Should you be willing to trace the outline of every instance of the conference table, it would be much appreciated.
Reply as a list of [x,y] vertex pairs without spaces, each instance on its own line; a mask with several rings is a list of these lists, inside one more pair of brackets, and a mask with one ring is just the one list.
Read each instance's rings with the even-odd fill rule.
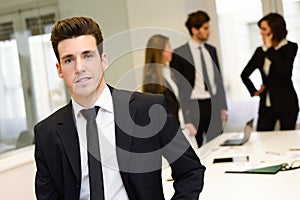
[[[200,195],[199,199],[208,200],[267,200],[300,199],[300,168],[286,171],[280,171],[275,174],[259,174],[237,173],[225,173],[225,171],[233,169],[249,167],[268,166],[284,163],[290,163],[300,160],[300,130],[294,131],[252,132],[251,136],[248,142],[241,146],[221,146],[219,145],[227,139],[240,138],[243,134],[238,132],[234,133],[224,133],[208,143],[199,149],[196,149],[196,152],[206,169],[204,180],[204,188]],[[171,176],[171,171],[170,167],[165,167],[162,173],[165,198],[170,199],[174,192],[172,185]],[[249,156],[249,161],[224,162],[222,163],[213,163],[214,158],[237,158]]]

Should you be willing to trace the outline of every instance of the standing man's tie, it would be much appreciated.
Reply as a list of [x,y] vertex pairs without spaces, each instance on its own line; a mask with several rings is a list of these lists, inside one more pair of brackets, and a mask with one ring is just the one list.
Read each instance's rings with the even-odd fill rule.
[[95,118],[96,118],[99,107],[94,107],[96,108],[84,109],[80,111],[84,117],[87,121],[86,128],[87,139],[88,161],[89,174],[90,192],[90,200],[104,200],[104,192],[103,179],[102,168],[100,160],[100,151],[98,134],[96,121]]
[[207,92],[209,87],[207,86],[210,86],[209,79],[207,71],[207,69],[203,54],[202,49],[202,47],[199,47],[200,51],[201,64],[202,66],[203,74],[205,89]]

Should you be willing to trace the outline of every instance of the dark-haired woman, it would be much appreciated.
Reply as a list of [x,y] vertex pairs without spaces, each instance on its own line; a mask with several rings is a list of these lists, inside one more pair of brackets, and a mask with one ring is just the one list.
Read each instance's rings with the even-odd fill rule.
[[[272,131],[275,127],[276,121],[279,120],[280,124],[280,130],[294,130],[296,126],[296,123],[299,110],[298,98],[292,82],[292,75],[294,59],[297,53],[298,45],[286,39],[287,32],[284,18],[280,15],[276,13],[270,13],[262,18],[258,23],[263,42],[262,46],[257,48],[254,54],[242,72],[241,77],[251,96],[260,96],[259,110],[259,114],[257,127],[257,131]],[[259,70],[262,78],[262,86],[257,90],[249,77],[257,68]]]

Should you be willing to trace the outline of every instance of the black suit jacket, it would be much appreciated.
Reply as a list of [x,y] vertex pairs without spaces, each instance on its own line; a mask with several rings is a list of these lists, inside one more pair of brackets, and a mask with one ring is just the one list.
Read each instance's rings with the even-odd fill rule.
[[[260,95],[259,112],[264,112],[265,109],[266,95],[268,91],[270,95],[271,107],[275,112],[280,113],[291,113],[298,112],[299,110],[298,98],[292,82],[292,76],[293,64],[298,48],[297,44],[292,42],[288,41],[288,43],[277,50],[270,48],[265,52],[262,47],[258,47],[252,57],[247,64],[241,74],[241,77],[243,82],[247,88],[252,97],[257,90],[249,77],[257,68],[259,70],[262,78],[262,82],[266,87],[263,93]],[[268,75],[267,76],[263,69],[265,58],[268,58],[271,62],[270,70]]]
[[[145,87],[145,92],[156,94],[162,94],[165,96],[166,102],[166,106],[168,110],[172,115],[176,122],[180,124],[179,117],[179,111],[180,105],[178,100],[172,88],[168,82],[164,78],[166,86],[163,86],[164,90],[165,91],[159,92],[158,93],[157,85],[155,84],[146,84]],[[152,81],[149,79],[147,79],[148,82]]]
[[[188,43],[175,49],[173,55],[172,60],[170,66],[179,73],[174,73],[179,90],[179,96],[184,115],[186,122],[193,122],[189,114],[194,111],[195,108],[193,104],[190,99],[191,93],[194,87],[195,83],[195,73],[194,60]],[[214,67],[215,81],[217,88],[216,94],[212,97],[212,101],[214,101],[214,105],[216,105],[219,107],[216,109],[223,109],[227,110],[227,105],[224,87],[222,78],[219,66],[216,50],[213,46],[205,43],[204,46],[208,51],[214,63]]]
[[[174,180],[174,185],[175,193],[172,199],[197,199],[203,187],[203,179],[205,169],[181,132],[178,126],[166,111],[159,115],[155,115],[150,122],[149,109],[155,105],[159,108],[164,108],[164,99],[162,95],[156,95],[135,93],[113,89],[112,94],[114,107],[117,153],[117,157],[121,176],[127,193],[130,200],[154,200],[164,199],[162,188],[161,167],[162,155],[168,160],[172,169],[172,176]],[[54,200],[59,199],[70,200],[79,199],[81,182],[81,173],[79,141],[77,132],[74,122],[71,101],[70,103],[36,125],[34,129],[35,135],[35,157],[37,169],[35,183],[36,195],[39,200],[45,199]],[[156,134],[152,131],[154,127],[160,127]],[[152,128],[146,127],[150,124]]]

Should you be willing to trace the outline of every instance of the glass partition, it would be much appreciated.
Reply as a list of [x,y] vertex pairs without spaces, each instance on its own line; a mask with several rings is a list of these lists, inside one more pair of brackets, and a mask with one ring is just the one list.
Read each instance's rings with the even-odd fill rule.
[[27,130],[26,117],[25,106],[22,83],[20,68],[20,61],[19,63],[17,44],[15,38],[10,40],[4,40],[0,41],[0,94],[1,98],[0,103],[0,152],[15,148],[16,144],[16,139],[22,131]]
[[37,0],[35,3],[31,2],[21,4],[17,3],[8,8],[9,12],[1,13],[0,18],[0,110],[0,153],[19,148],[33,144],[33,126],[39,121],[47,116],[59,107],[66,103],[67,97],[65,87],[63,81],[57,76],[55,67],[56,59],[51,46],[50,37],[51,30],[57,18],[57,8],[56,1],[51,0],[40,4]]
[[[250,1],[242,0],[216,0],[216,3],[220,34],[219,32],[221,47],[222,69],[223,76],[230,105],[228,105],[229,109],[229,121],[225,128],[225,131],[231,131],[242,130],[246,121],[257,116],[258,100],[256,97],[252,98],[249,94],[240,77],[240,74],[257,47],[261,45],[262,41],[259,33],[259,29],[256,22],[263,16],[261,0],[254,0]],[[251,76],[251,78],[259,87],[261,80],[258,72],[254,72]]]
[[[300,98],[300,49],[299,51],[300,45],[300,0],[283,0],[284,17],[286,21],[287,25],[288,35],[287,34],[287,39],[298,44],[298,50],[297,55],[295,59],[293,71],[293,75],[292,77],[294,85],[298,95],[298,98]],[[298,120],[300,121],[300,119],[298,116]]]

